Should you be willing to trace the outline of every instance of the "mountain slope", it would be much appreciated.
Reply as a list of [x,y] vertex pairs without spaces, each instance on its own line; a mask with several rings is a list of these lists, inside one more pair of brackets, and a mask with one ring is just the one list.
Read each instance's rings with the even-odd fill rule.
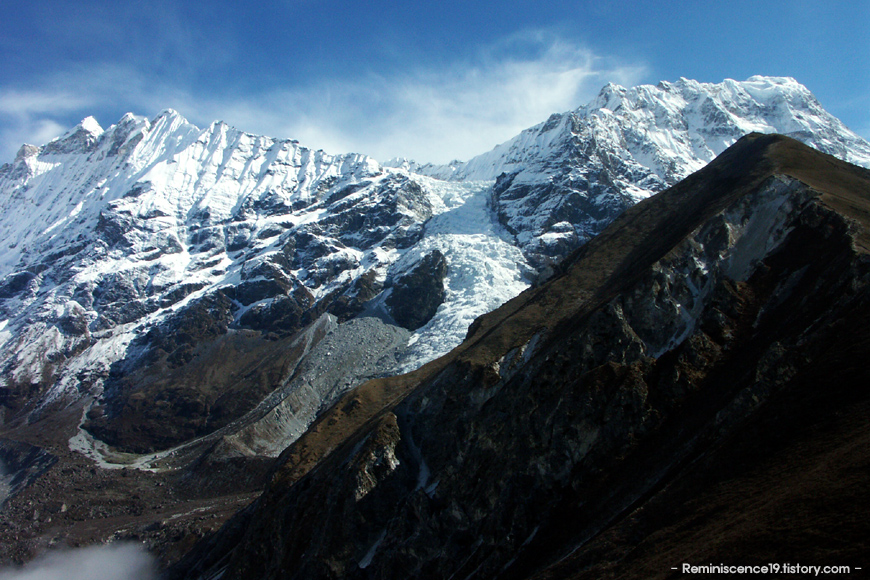
[[[338,403],[316,426],[286,451],[265,495],[219,536],[201,546],[175,571],[176,577],[295,578],[382,577],[552,578],[613,576],[664,577],[683,562],[764,563],[783,559],[855,565],[866,549],[868,504],[858,491],[867,483],[865,374],[859,362],[868,344],[865,330],[870,304],[867,246],[870,173],[809,149],[789,138],[754,134],[739,141],[706,168],[630,210],[567,261],[562,275],[517,297],[475,324],[461,347],[412,376],[367,384]],[[819,473],[826,465],[845,477],[771,479],[778,465],[790,473]],[[799,520],[776,520],[776,515],[803,501]],[[721,522],[745,521],[749,524],[723,535]],[[750,504],[742,499],[745,489],[755,494]],[[657,556],[659,545],[668,547],[668,557]],[[637,561],[639,572],[621,567]],[[821,492],[829,500],[811,502]],[[776,534],[765,525],[777,521]]]
[[[820,149],[870,166],[870,146],[825,112],[808,91],[791,79],[755,77],[742,83],[703,84],[685,80],[627,89],[608,84],[594,102],[573,112],[556,116],[469,162],[446,167],[389,168],[361,155],[331,155],[288,141],[250,135],[216,122],[202,131],[171,110],[150,121],[130,114],[105,131],[90,117],[61,138],[41,148],[24,146],[14,163],[0,167],[0,329],[3,406],[8,421],[37,418],[84,396],[99,399],[86,424],[91,432],[112,445],[139,452],[171,447],[228,425],[292,379],[296,359],[288,345],[326,312],[343,322],[359,315],[374,315],[414,331],[381,373],[409,371],[457,346],[474,318],[502,304],[601,230],[630,205],[690,174],[749,129],[792,133]],[[443,179],[438,180],[406,171],[411,168]]]

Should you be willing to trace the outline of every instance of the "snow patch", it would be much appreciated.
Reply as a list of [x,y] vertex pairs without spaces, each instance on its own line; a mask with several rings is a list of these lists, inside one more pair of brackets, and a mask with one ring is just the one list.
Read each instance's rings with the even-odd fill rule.
[[379,547],[386,537],[386,530],[383,530],[375,542],[368,551],[363,558],[359,563],[359,568],[364,569],[368,567],[372,562],[375,555]]

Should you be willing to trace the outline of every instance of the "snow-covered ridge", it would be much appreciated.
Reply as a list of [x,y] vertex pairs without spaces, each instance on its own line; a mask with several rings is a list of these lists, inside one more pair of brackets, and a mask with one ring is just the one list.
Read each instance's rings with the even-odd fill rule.
[[620,148],[622,157],[650,169],[661,179],[670,182],[681,179],[700,168],[745,134],[752,132],[785,134],[796,138],[820,150],[858,165],[870,166],[870,145],[824,109],[808,89],[791,77],[754,76],[741,82],[728,79],[720,83],[703,83],[683,78],[677,81],[627,88],[611,83],[605,86],[593,101],[573,111],[552,115],[548,120],[526,130],[510,140],[466,162],[455,162],[445,165],[420,165],[408,160],[395,160],[394,165],[443,179],[495,179],[499,174],[520,171],[547,176],[543,162],[558,159],[566,140],[585,133],[596,140],[612,143]]
[[[201,299],[220,291],[232,299],[232,324],[269,330],[278,310],[291,300],[303,308],[342,299],[345,317],[364,300],[361,283],[376,294],[433,250],[442,252],[449,267],[445,305],[412,339],[416,346],[401,359],[403,368],[411,369],[459,344],[470,321],[527,288],[530,269],[486,206],[492,183],[450,184],[379,165],[375,160],[359,154],[333,155],[303,147],[298,142],[251,135],[217,122],[201,130],[170,109],[151,120],[129,114],[104,131],[92,117],[43,147],[24,146],[14,162],[0,169],[0,322],[2,345],[0,387],[39,382],[39,377],[52,376],[44,396],[50,401],[88,383],[97,394],[113,363],[137,354],[136,340]],[[381,297],[368,312],[390,319]]]
[[327,180],[357,181],[381,172],[375,160],[356,154],[335,156],[301,147],[296,141],[274,139],[246,134],[217,121],[203,131],[189,123],[175,111],[167,110],[151,121],[129,114],[105,131],[90,117],[65,135],[42,148],[23,147],[14,163],[3,167],[0,185],[0,209],[4,228],[0,236],[0,276],[5,275],[49,244],[63,242],[64,232],[92,229],[101,212],[110,208],[143,219],[164,218],[186,226],[229,219],[244,203],[267,195],[281,202],[308,206],[317,199],[319,185]]
[[491,150],[468,161],[437,166],[416,164],[407,160],[397,160],[391,164],[445,180],[499,179],[492,202],[501,223],[514,234],[526,257],[540,270],[597,234],[629,205],[671,186],[701,168],[744,135],[751,132],[787,134],[821,151],[870,168],[870,145],[822,108],[811,92],[792,78],[755,76],[743,82],[728,80],[715,84],[684,80],[627,88],[608,83],[591,103],[569,112],[555,115]]

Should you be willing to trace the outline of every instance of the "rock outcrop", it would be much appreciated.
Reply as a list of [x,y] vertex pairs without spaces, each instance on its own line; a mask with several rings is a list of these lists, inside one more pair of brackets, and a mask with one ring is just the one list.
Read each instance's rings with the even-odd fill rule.
[[391,292],[386,301],[393,319],[401,326],[412,331],[417,329],[429,322],[435,314],[438,308],[443,302],[445,297],[444,282],[447,272],[447,265],[444,255],[437,249],[424,256],[411,271],[398,278],[393,284]]

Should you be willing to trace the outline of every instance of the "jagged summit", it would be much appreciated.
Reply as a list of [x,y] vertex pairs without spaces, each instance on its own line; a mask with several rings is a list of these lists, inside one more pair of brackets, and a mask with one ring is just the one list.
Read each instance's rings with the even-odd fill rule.
[[[172,108],[166,108],[157,115],[155,120],[163,118],[177,119],[183,123],[188,123],[187,119],[180,113],[176,110]],[[221,121],[216,121],[217,124]]]
[[[445,178],[468,179],[495,179],[500,173],[512,173],[542,158],[550,158],[571,132],[577,137],[583,126],[586,131],[585,139],[606,137],[607,142],[600,144],[624,150],[621,155],[652,171],[669,185],[704,165],[743,135],[752,131],[790,135],[822,151],[862,166],[870,166],[870,146],[825,110],[808,89],[790,77],[754,76],[745,81],[726,80],[720,83],[704,83],[683,78],[675,82],[662,81],[657,85],[644,85],[628,88],[609,82],[590,103],[569,112],[552,115],[547,121],[526,130],[516,137],[466,162],[455,162],[445,165],[410,165],[422,173]],[[667,165],[675,160],[681,174],[669,174]]]
[[78,126],[72,131],[74,132],[80,129],[84,130],[90,133],[96,137],[98,137],[103,133],[103,129],[97,121],[93,116],[88,116],[80,122]]
[[444,179],[497,179],[493,204],[500,222],[515,235],[528,260],[539,269],[545,268],[568,250],[581,246],[630,205],[674,184],[699,169],[748,132],[787,134],[828,154],[870,168],[870,145],[825,111],[811,93],[793,79],[755,76],[744,82],[729,80],[716,84],[685,80],[627,88],[608,83],[591,103],[570,112],[552,115],[547,121],[523,131],[520,135],[465,163],[416,167],[417,171]]

